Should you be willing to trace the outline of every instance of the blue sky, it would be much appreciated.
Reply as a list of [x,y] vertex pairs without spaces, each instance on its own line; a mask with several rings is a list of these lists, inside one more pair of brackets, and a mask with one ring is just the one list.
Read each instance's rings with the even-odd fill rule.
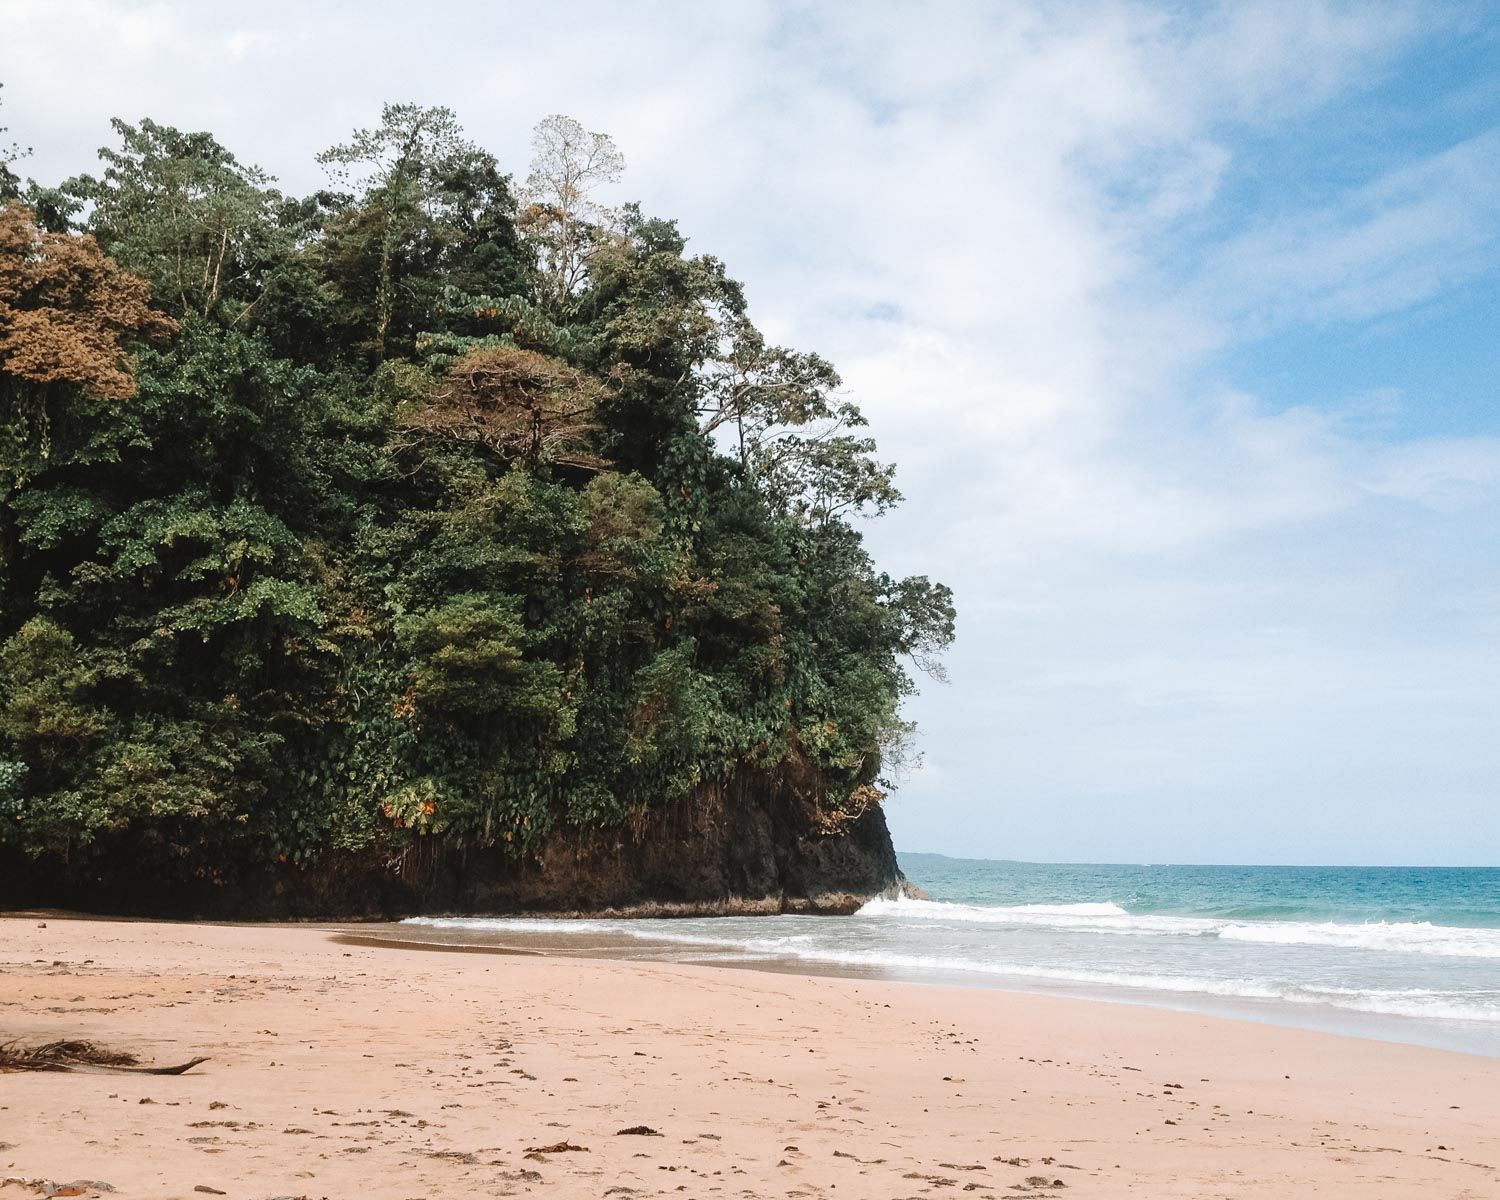
[[1174,4],[1086,3],[501,5],[434,1],[413,21],[409,5],[0,0],[4,123],[37,151],[25,167],[47,180],[89,167],[113,114],[206,129],[298,191],[322,182],[312,156],[396,98],[446,104],[514,171],[524,174],[531,125],[558,110],[614,135],[630,164],[617,196],[679,219],[696,247],[725,257],[772,336],[831,356],[900,472],[907,505],[868,533],[884,565],[943,578],[957,589],[961,624],[948,685],[928,687],[914,706],[926,759],[888,806],[898,848],[1048,860],[1500,863],[1500,415],[1495,327],[1500,297],[1500,12],[1493,5],[1296,3]]

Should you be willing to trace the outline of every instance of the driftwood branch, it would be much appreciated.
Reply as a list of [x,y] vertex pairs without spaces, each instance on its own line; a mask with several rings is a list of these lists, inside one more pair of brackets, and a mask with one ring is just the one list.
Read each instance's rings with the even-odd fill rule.
[[135,1055],[86,1041],[62,1040],[28,1048],[15,1041],[0,1043],[0,1073],[28,1071],[47,1072],[126,1073],[172,1076],[184,1074],[207,1060],[207,1056],[195,1057],[181,1064],[162,1067],[141,1066]]

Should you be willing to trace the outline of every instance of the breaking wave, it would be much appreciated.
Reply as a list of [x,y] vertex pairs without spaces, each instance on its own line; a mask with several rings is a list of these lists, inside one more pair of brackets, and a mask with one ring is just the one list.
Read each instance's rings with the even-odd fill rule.
[[976,923],[998,926],[1038,926],[1067,931],[1128,936],[1170,936],[1215,937],[1226,941],[1288,946],[1300,945],[1467,958],[1500,959],[1500,930],[1437,925],[1430,922],[1379,922],[1357,923],[1240,920],[1155,914],[1132,914],[1113,902],[1054,905],[981,906],[932,901],[875,899],[859,910],[858,916],[903,921],[942,921]]

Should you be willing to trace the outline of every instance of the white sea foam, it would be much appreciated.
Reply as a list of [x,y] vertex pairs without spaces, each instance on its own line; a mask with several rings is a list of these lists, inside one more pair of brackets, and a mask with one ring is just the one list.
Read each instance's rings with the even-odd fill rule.
[[1298,984],[1275,980],[1250,978],[1217,979],[1190,975],[1168,975],[996,962],[982,962],[960,958],[934,958],[877,952],[822,950],[794,953],[794,957],[843,965],[885,968],[901,972],[949,971],[1049,983],[1091,985],[1135,991],[1327,1006],[1374,1014],[1500,1023],[1500,991],[1487,996],[1460,997],[1425,989],[1375,988],[1362,989]]
[[1037,927],[1091,933],[1134,935],[1176,935],[1214,932],[1223,922],[1149,914],[1133,915],[1115,903],[1040,904],[1009,906],[985,906],[907,899],[889,900],[877,898],[868,902],[856,913],[858,917],[917,921],[960,922],[1001,927]]
[[[1330,1007],[1361,1013],[1430,1019],[1500,1023],[1500,988],[1462,995],[1428,988],[1350,987],[1254,976],[1216,978],[1198,973],[1178,974],[1028,962],[955,953],[914,954],[891,950],[838,946],[837,921],[832,932],[791,932],[784,923],[770,928],[766,918],[698,922],[589,920],[573,921],[520,918],[415,918],[407,924],[477,933],[545,933],[553,935],[617,935],[652,944],[713,951],[709,958],[740,961],[767,958],[887,971],[909,977],[960,974],[1030,983],[1120,989],[1138,994],[1186,996]],[[768,937],[745,932],[752,927],[767,927]]]
[[1464,928],[1434,925],[1428,922],[1381,922],[1357,924],[1285,922],[1247,922],[1226,925],[1217,935],[1225,940],[1282,945],[1313,945],[1459,957],[1500,958],[1500,930]]
[[1072,932],[1124,936],[1216,937],[1226,941],[1288,946],[1300,945],[1465,958],[1500,959],[1500,930],[1433,925],[1429,922],[1392,922],[1350,923],[1288,921],[1247,921],[1152,914],[1132,914],[1112,902],[1053,905],[983,906],[905,899],[893,900],[875,899],[859,910],[858,916],[903,921],[947,921],[1018,927],[1042,927]]
[[979,906],[927,900],[875,898],[866,903],[857,915],[866,916],[892,914],[922,918],[988,921],[1034,917],[1059,917],[1080,918],[1129,916],[1127,910],[1111,902],[1094,902],[1059,904],[1032,904],[1009,906]]

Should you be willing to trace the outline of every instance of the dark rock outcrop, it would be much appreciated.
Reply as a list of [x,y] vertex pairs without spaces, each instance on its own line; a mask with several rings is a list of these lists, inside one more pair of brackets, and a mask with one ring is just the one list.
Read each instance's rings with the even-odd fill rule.
[[650,810],[623,826],[598,831],[562,825],[550,835],[539,857],[522,861],[497,848],[465,847],[438,837],[423,839],[397,854],[359,853],[332,856],[314,867],[246,870],[211,882],[163,879],[139,872],[117,854],[102,855],[88,864],[25,862],[0,854],[0,906],[52,906],[89,911],[159,916],[249,919],[386,919],[436,913],[670,916],[803,912],[850,913],[873,896],[912,891],[900,871],[881,807],[828,820],[807,781],[784,769],[774,773],[747,770],[726,783],[705,785],[675,804]]

